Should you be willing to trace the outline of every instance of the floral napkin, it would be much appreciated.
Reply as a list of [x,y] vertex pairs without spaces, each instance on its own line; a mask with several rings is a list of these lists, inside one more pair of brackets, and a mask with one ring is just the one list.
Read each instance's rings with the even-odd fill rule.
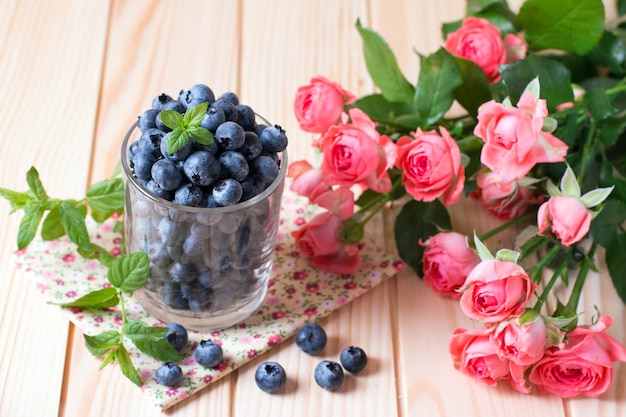
[[[129,352],[144,384],[141,389],[158,408],[164,410],[192,395],[290,337],[305,322],[316,321],[360,296],[394,274],[404,266],[401,260],[385,253],[370,240],[366,240],[361,251],[363,262],[358,274],[341,276],[325,273],[309,266],[295,244],[290,232],[317,213],[319,209],[286,189],[283,198],[280,223],[274,259],[274,267],[266,299],[256,313],[241,323],[225,330],[208,333],[189,332],[190,344],[181,352],[182,360],[180,364],[185,377],[178,388],[163,387],[154,380],[155,370],[163,363],[144,354],[129,344]],[[109,285],[104,268],[95,260],[86,260],[76,253],[74,244],[65,238],[49,242],[35,240],[26,249],[16,252],[14,258],[17,268],[36,285],[46,302],[71,302],[86,293]],[[65,310],[72,322],[86,334],[91,335],[112,329],[119,330],[122,318],[118,309],[94,310],[73,308]],[[211,339],[221,344],[225,359],[215,368],[207,369],[197,364],[193,357],[193,348],[202,339]],[[98,224],[89,218],[88,227],[93,241],[116,254],[121,253],[122,236],[113,231],[113,221]],[[158,324],[133,298],[127,302],[127,310],[132,318],[142,320],[151,325]]]

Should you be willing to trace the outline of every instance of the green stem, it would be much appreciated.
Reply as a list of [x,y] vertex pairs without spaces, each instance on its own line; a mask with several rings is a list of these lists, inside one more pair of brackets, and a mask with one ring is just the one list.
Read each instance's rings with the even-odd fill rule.
[[578,306],[579,301],[588,273],[593,262],[592,260],[595,254],[598,245],[596,241],[593,241],[588,253],[580,268],[569,299],[567,303],[568,308],[572,309],[572,311],[576,311]]
[[567,265],[567,257],[565,257],[553,274],[549,282],[547,283],[538,299],[537,303],[535,304],[534,309],[538,312],[540,311],[542,306],[547,298],[553,287],[556,282],[565,269]]
[[526,213],[523,215],[508,221],[497,227],[487,232],[480,236],[479,235],[480,240],[484,241],[495,235],[530,218],[536,214],[532,211]]
[[[364,224],[368,221],[388,202],[392,200],[394,193],[401,184],[401,177],[399,177],[392,183],[392,188],[388,193],[380,194],[363,205],[350,219],[352,221]],[[370,209],[377,205],[376,209],[369,213],[367,213]],[[367,215],[364,216],[365,212]]]
[[586,138],[585,143],[583,147],[580,166],[580,170],[578,176],[578,180],[580,185],[582,185],[582,180],[584,176],[586,167],[587,161],[591,152],[593,139],[595,136],[596,130],[596,122],[592,117],[590,120],[590,125],[588,134]]
[[556,256],[560,253],[562,249],[560,245],[554,245],[550,250],[543,258],[539,260],[531,276],[531,278],[534,282],[539,283],[540,281],[540,276],[544,267]]
[[119,303],[120,308],[122,317],[122,323],[125,324],[127,323],[127,316],[125,306],[124,299],[122,291],[118,289],[118,293]]

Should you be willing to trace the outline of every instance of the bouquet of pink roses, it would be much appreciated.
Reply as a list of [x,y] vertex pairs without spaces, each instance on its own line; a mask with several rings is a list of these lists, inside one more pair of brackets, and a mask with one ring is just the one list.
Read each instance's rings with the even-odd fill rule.
[[[335,273],[350,274],[360,267],[359,247],[365,223],[382,208],[401,200],[402,208],[394,222],[398,254],[435,292],[458,299],[463,312],[483,325],[473,330],[457,329],[451,337],[449,348],[456,369],[489,386],[504,381],[523,393],[533,388],[567,398],[578,395],[597,396],[605,392],[612,379],[612,361],[626,361],[626,349],[606,333],[612,318],[600,315],[590,324],[579,324],[578,302],[588,272],[594,268],[597,246],[605,247],[605,262],[619,296],[626,302],[626,283],[620,261],[626,257],[626,115],[626,38],[619,22],[607,25],[602,0],[527,0],[515,14],[504,0],[468,0],[466,18],[442,26],[444,43],[438,51],[421,58],[419,77],[415,86],[402,75],[392,51],[380,35],[357,22],[367,68],[379,92],[358,98],[340,85],[318,74],[297,91],[293,110],[302,130],[316,134],[312,144],[321,154],[319,165],[299,160],[290,164],[291,188],[325,210],[294,232],[296,242],[314,266]],[[452,230],[447,208],[456,203],[462,194],[477,199],[485,210],[503,220],[502,226],[481,236],[466,237]],[[502,248],[492,253],[482,241],[513,225],[522,230],[517,248]],[[558,280],[571,287],[568,297],[549,309],[545,302]],[[450,116],[455,101],[463,108],[462,114]],[[626,2],[618,0],[618,15],[626,15]],[[527,265],[535,254],[541,254],[535,265]]]

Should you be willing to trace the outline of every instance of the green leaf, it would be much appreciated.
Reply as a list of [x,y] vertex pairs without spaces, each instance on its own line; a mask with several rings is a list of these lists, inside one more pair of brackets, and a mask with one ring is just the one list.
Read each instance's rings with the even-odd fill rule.
[[616,109],[611,104],[605,90],[597,88],[586,92],[583,97],[583,102],[591,114],[593,118],[598,121],[606,119],[615,113]]
[[112,285],[127,293],[131,293],[136,290],[145,286],[149,273],[149,261],[145,252],[137,252],[135,253],[122,255],[111,262],[108,271],[108,279]]
[[165,339],[165,335],[168,329],[164,327],[149,326],[139,320],[130,320],[123,326],[123,332],[135,345],[138,349],[154,358],[159,360],[176,362],[180,361],[180,355],[176,349]]
[[116,306],[119,302],[118,289],[111,287],[107,287],[87,293],[87,294],[71,302],[65,303],[52,303],[65,307],[79,307],[91,309],[102,309]]
[[65,229],[61,220],[60,213],[60,206],[61,205],[57,204],[51,208],[44,220],[42,226],[41,232],[41,236],[44,241],[49,241],[57,239],[65,235]]
[[199,127],[191,127],[186,130],[189,135],[191,139],[200,144],[206,145],[210,145],[214,142],[214,138],[212,133],[208,130],[202,127],[198,126]]
[[66,232],[71,241],[81,248],[89,249],[91,244],[85,221],[85,217],[84,210],[65,201],[60,204],[60,217]]
[[360,20],[357,20],[356,27],[362,37],[363,43],[363,50],[366,66],[373,81],[380,89],[383,96],[389,101],[410,103],[413,99],[414,93],[414,87],[404,76],[400,70],[395,55],[387,43],[379,34],[372,30],[362,27]]
[[605,248],[609,246],[614,230],[626,221],[626,203],[615,199],[608,199],[605,203],[601,211],[593,220],[591,224],[590,231],[593,238],[596,241]]
[[110,263],[117,258],[104,248],[92,242],[89,249],[77,248],[77,252],[83,257],[87,259],[97,259],[103,266],[108,267]]
[[202,102],[196,106],[191,108],[187,110],[183,116],[183,119],[186,127],[198,127],[202,121],[204,117],[207,112],[208,106],[208,102]]
[[525,88],[535,77],[539,78],[541,89],[541,98],[546,99],[549,108],[553,109],[558,105],[565,102],[573,101],[573,94],[571,83],[569,70],[559,62],[535,55],[532,55],[523,60],[515,62],[507,66],[502,72],[503,79],[512,102],[517,103],[521,95]]
[[2,197],[9,201],[13,211],[23,208],[27,203],[34,199],[28,194],[23,192],[19,192],[4,188],[0,188],[0,197]]
[[420,240],[425,241],[431,236],[437,233],[441,230],[451,230],[451,221],[445,206],[438,200],[428,203],[413,200],[405,203],[396,219],[394,231],[395,235],[397,249],[400,256],[404,261],[408,265],[421,277],[423,276],[422,263],[422,259],[424,248],[419,244]]
[[83,333],[83,335],[87,349],[95,356],[98,357],[102,356],[113,348],[120,345],[121,335],[118,331],[113,330],[109,330],[99,334],[92,336]]
[[626,47],[620,38],[611,32],[605,30],[599,42],[593,50],[588,55],[590,60],[595,64],[607,67],[611,73],[621,76],[624,76],[624,62],[626,58]]
[[586,54],[593,49],[603,34],[605,17],[604,6],[601,0],[527,0],[521,6],[516,23],[522,27],[530,50],[535,51],[547,49],[557,49],[582,55]]
[[618,15],[621,16],[625,15],[626,13],[626,0],[617,0],[617,7]]
[[[373,121],[392,125],[397,123],[398,117],[405,115],[413,115],[417,116],[416,110],[413,104],[407,103],[390,102],[381,94],[371,94],[373,95],[364,96],[356,100],[354,104],[356,107],[364,111]],[[412,127],[415,127],[419,124],[417,124]]]
[[142,387],[142,382],[137,370],[134,366],[126,349],[122,344],[115,351],[114,359],[118,364],[123,374],[132,382],[139,387]]
[[24,208],[24,214],[22,218],[18,229],[17,242],[18,249],[20,250],[26,247],[31,243],[35,236],[40,222],[43,216],[44,212],[43,206],[40,204],[34,203],[32,204],[27,204]]
[[622,302],[626,304],[626,276],[624,273],[624,259],[626,259],[626,233],[621,229],[616,229],[613,233],[608,246],[606,246],[606,251],[605,258],[609,273],[614,286]]
[[34,166],[31,166],[26,175],[26,180],[29,187],[36,199],[40,201],[47,201],[48,197],[47,193],[45,191],[38,172]]
[[168,155],[172,155],[172,154],[180,149],[185,146],[190,139],[189,133],[182,129],[178,128],[172,131],[168,139],[167,147],[167,151]]
[[435,124],[450,108],[454,101],[456,88],[461,85],[463,81],[462,74],[455,58],[448,52],[441,47],[438,51],[428,56],[422,61],[414,101],[420,118],[425,122],[423,128]]
[[468,112],[471,116],[476,116],[478,112],[478,108],[484,103],[492,99],[490,85],[484,72],[474,62],[461,58],[457,58],[457,64],[461,72],[462,78],[462,82],[456,91],[455,98]]
[[606,147],[610,147],[616,144],[620,136],[624,131],[626,127],[626,116],[623,115],[618,117],[610,117],[600,123],[599,124],[600,133],[598,137],[601,143]]
[[499,6],[504,7],[508,10],[508,6],[506,0],[467,0],[466,5],[466,15],[470,16],[475,15],[495,6]]
[[122,212],[124,208],[124,185],[121,178],[116,178],[97,182],[90,186],[86,194],[87,203],[93,212],[100,213],[107,213]]
[[168,127],[173,130],[179,128],[179,121],[183,119],[183,116],[178,112],[174,110],[164,110],[159,113],[162,122]]

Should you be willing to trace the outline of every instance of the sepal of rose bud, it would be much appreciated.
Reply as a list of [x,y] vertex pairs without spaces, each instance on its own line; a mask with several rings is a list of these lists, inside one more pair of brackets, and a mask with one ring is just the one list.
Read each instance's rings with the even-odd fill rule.
[[559,302],[557,307],[552,316],[548,317],[544,317],[544,321],[555,326],[565,333],[572,331],[577,326],[578,322],[578,317],[580,314],[570,307],[564,305]]
[[521,325],[526,324],[524,323],[529,323],[537,319],[540,315],[540,313],[536,310],[532,308],[526,308],[524,312],[518,319],[518,323]]
[[340,235],[340,242],[347,244],[356,244],[360,242],[363,238],[364,234],[364,225],[359,222],[348,220],[344,221]]
[[508,249],[501,249],[496,252],[495,259],[499,261],[517,263],[520,256],[520,253],[516,251]]
[[543,132],[552,133],[555,131],[558,126],[558,122],[554,118],[550,117],[544,117],[543,120],[543,124],[541,129]]

